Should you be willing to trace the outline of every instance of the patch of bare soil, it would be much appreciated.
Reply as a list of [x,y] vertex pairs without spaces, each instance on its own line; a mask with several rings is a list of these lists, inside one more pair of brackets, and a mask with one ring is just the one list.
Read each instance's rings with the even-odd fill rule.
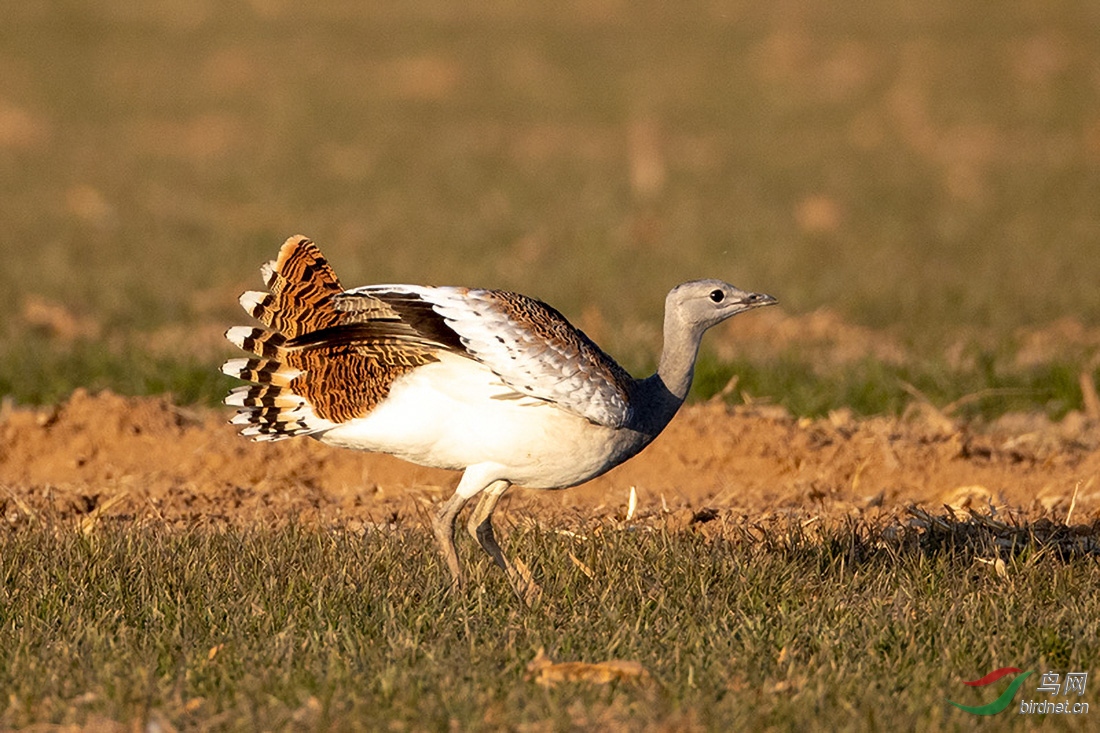
[[[640,456],[584,486],[554,493],[512,489],[502,507],[514,521],[533,516],[548,524],[570,525],[604,517],[625,518],[631,486],[637,489],[636,519],[661,519],[672,528],[727,514],[760,519],[785,515],[835,517],[901,511],[913,505],[939,512],[943,505],[985,513],[1012,510],[1075,523],[1100,522],[1100,425],[1076,414],[1056,425],[1037,415],[1009,415],[988,426],[962,425],[923,405],[898,418],[854,419],[840,412],[822,420],[793,419],[778,407],[687,406],[662,436]],[[128,398],[109,393],[92,395],[78,389],[66,403],[50,409],[7,409],[0,413],[0,518],[11,528],[44,516],[83,523],[131,519],[187,523],[234,523],[294,521],[351,527],[425,521],[430,507],[450,493],[458,474],[415,466],[390,457],[331,448],[306,438],[258,445],[236,435],[226,411],[179,408],[163,398]]]

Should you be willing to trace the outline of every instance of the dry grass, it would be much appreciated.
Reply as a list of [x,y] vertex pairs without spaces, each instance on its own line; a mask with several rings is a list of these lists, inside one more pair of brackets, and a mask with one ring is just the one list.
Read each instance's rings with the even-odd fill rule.
[[[947,705],[944,698],[968,693],[960,681],[1001,666],[1086,672],[1098,654],[1097,564],[1088,553],[1057,551],[1038,532],[993,556],[968,522],[937,517],[932,525],[891,521],[820,526],[792,521],[766,527],[746,521],[702,522],[677,533],[638,523],[566,535],[521,529],[512,536],[513,549],[533,561],[546,594],[531,611],[514,599],[501,574],[486,562],[476,562],[470,590],[451,596],[426,533],[382,530],[361,534],[291,527],[239,526],[169,530],[154,523],[101,525],[90,533],[46,521],[0,536],[0,726],[154,721],[165,729],[554,729],[599,726],[647,730],[680,729],[970,729],[976,719]],[[999,729],[1027,727],[1021,716],[1008,713],[995,718]],[[1085,730],[1083,721],[1059,720],[1062,730]],[[1073,530],[1096,539],[1096,527]],[[540,648],[560,664],[552,671]],[[999,558],[999,569],[978,561]]]

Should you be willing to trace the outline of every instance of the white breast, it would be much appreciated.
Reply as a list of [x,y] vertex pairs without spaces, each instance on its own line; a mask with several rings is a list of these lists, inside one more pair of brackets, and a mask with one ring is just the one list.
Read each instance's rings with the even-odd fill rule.
[[442,353],[440,361],[417,368],[393,383],[389,396],[368,415],[337,426],[317,437],[323,442],[336,446],[389,453],[418,464],[459,470],[475,465],[496,465],[495,477],[530,488],[563,488],[580,483],[602,473],[641,449],[645,441],[633,431],[600,426],[543,400],[518,396],[485,366],[471,359]]

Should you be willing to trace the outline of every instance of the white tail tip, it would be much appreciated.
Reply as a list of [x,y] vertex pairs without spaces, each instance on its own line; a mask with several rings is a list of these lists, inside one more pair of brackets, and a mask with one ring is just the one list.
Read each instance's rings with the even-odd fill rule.
[[244,345],[246,340],[255,337],[257,329],[249,326],[235,326],[228,329],[225,333],[225,338],[231,343],[239,348],[247,350]]
[[258,307],[270,296],[268,293],[259,291],[246,291],[239,297],[238,302],[245,311],[251,315],[253,315]]

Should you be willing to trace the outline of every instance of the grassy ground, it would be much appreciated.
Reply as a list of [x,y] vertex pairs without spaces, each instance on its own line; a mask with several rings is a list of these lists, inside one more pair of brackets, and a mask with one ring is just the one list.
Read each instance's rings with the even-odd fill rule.
[[[857,523],[819,532],[792,527],[760,531],[734,524],[715,532],[610,529],[583,540],[531,530],[516,532],[513,549],[530,560],[543,582],[546,600],[528,611],[511,595],[500,573],[479,560],[469,592],[450,596],[426,532],[369,532],[366,536],[300,527],[171,530],[122,524],[84,534],[70,527],[47,526],[4,536],[0,565],[0,685],[6,692],[0,725],[146,720],[196,729],[567,729],[601,727],[646,729],[951,730],[1029,728],[1039,720],[1007,711],[986,721],[948,706],[945,698],[976,706],[993,698],[961,684],[1001,666],[1085,672],[1100,654],[1097,562],[1026,546],[1005,554],[1006,576],[975,560],[998,554],[953,530],[923,535]],[[525,667],[541,646],[556,660],[596,662],[617,658],[641,662],[653,679],[604,686],[572,681],[547,689],[526,678]],[[1084,730],[1087,717],[1042,720],[1057,729]]]

